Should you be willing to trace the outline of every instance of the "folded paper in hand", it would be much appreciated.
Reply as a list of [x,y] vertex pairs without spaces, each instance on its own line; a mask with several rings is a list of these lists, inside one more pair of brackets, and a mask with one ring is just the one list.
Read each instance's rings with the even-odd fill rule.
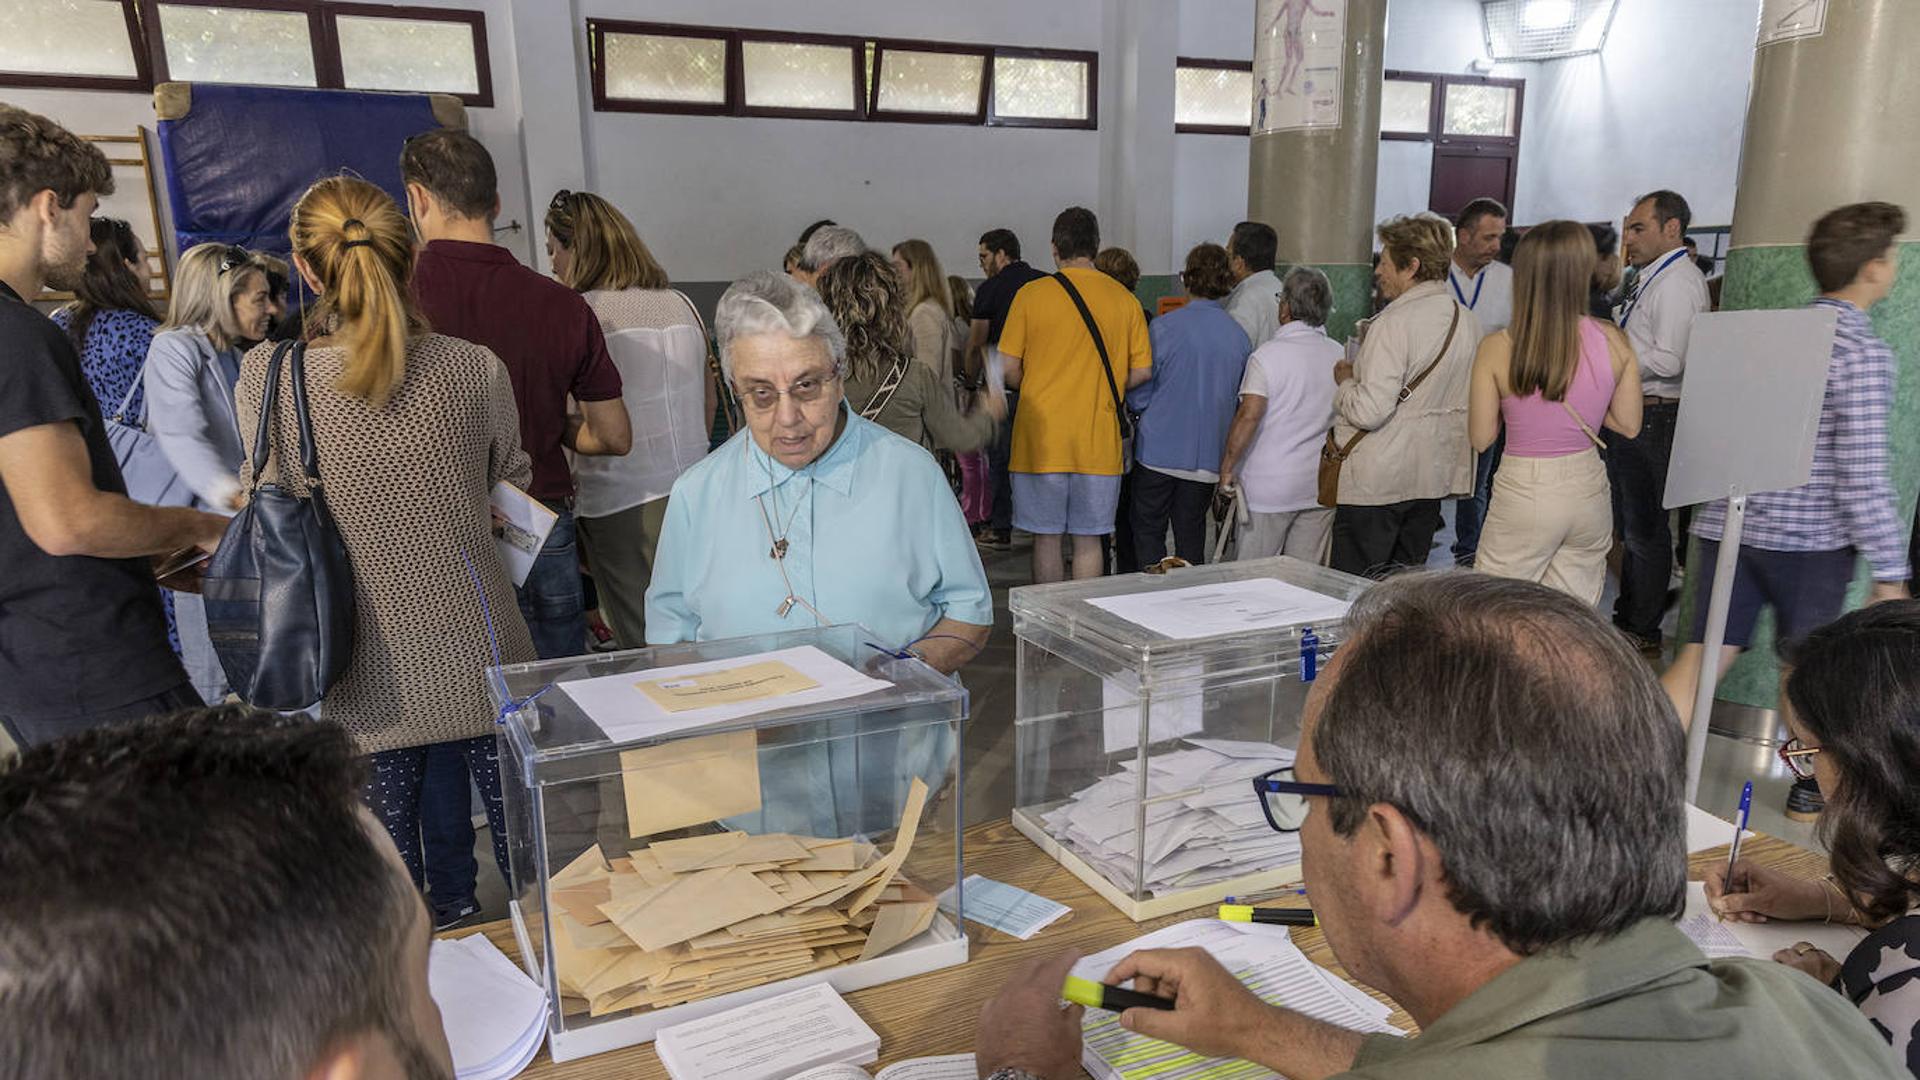
[[497,551],[516,588],[523,586],[539,553],[557,520],[557,514],[515,486],[502,481],[495,484],[490,493],[490,507],[494,522]]

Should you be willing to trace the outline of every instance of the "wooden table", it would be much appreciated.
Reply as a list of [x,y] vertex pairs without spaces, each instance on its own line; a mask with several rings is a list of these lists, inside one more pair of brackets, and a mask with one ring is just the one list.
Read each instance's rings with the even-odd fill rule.
[[[913,1057],[972,1052],[976,1016],[1017,965],[1032,956],[1076,947],[1084,953],[1097,952],[1176,921],[1198,917],[1212,908],[1200,908],[1136,925],[1003,821],[968,829],[965,839],[966,872],[1007,882],[1072,907],[1072,913],[1025,943],[969,921],[970,960],[964,965],[848,994],[847,999],[882,1038],[882,1064]],[[545,1049],[522,1076],[534,1080],[580,1080],[609,1077],[651,1080],[667,1076],[650,1043],[556,1065]],[[1742,845],[1742,853],[1756,862],[1806,876],[1817,876],[1827,871],[1824,857],[1777,838],[1757,834]],[[1344,976],[1319,928],[1294,928],[1291,938],[1312,960]],[[500,921],[466,931],[483,933],[516,962],[519,954],[510,922]],[[1690,876],[1697,879],[1728,854],[1724,845],[1690,857]],[[1412,1031],[1412,1019],[1396,1007],[1390,1022]],[[1394,1004],[1382,995],[1363,987],[1380,1001]]]

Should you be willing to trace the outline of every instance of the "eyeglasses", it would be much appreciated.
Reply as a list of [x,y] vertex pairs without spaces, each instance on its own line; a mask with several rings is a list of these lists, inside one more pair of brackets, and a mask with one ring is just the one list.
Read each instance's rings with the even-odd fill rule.
[[789,397],[798,404],[810,404],[820,400],[825,393],[828,385],[838,377],[837,373],[821,373],[802,376],[783,390],[764,384],[758,384],[743,389],[736,387],[736,393],[748,407],[757,412],[765,412],[774,408],[782,397]]
[[1822,752],[1822,748],[1806,746],[1798,737],[1787,740],[1778,751],[1778,756],[1797,779],[1812,779],[1815,775],[1812,757]]
[[227,274],[238,268],[246,266],[253,262],[253,254],[243,247],[236,245],[228,245],[223,250],[221,259],[218,266],[218,273],[222,275]]
[[1283,768],[1266,773],[1252,780],[1253,789],[1260,798],[1263,812],[1270,827],[1277,832],[1296,832],[1304,825],[1309,808],[1308,797],[1335,797],[1342,794],[1338,786],[1296,781],[1291,768]]

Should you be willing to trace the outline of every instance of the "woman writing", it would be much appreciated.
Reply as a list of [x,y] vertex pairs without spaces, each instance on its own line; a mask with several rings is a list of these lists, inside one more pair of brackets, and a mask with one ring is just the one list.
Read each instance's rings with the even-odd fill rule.
[[[317,298],[307,318],[315,336],[305,354],[306,386],[325,497],[347,548],[355,577],[354,637],[348,667],[323,698],[324,715],[345,725],[372,759],[366,802],[387,828],[417,885],[423,878],[418,807],[428,745],[451,742],[459,748],[484,798],[497,862],[504,876],[508,868],[494,725],[482,672],[491,663],[532,661],[535,650],[490,534],[489,491],[500,480],[523,487],[531,481],[531,461],[521,447],[518,415],[506,369],[490,350],[426,331],[411,307],[412,235],[393,199],[370,183],[342,175],[311,186],[293,210],[290,229],[295,269]],[[272,346],[267,343],[246,355],[237,395],[248,473]],[[291,371],[282,370],[279,414],[269,425],[280,480],[297,484],[298,432],[292,417]]]
[[1611,495],[1596,430],[1603,426],[1631,439],[1640,430],[1642,402],[1637,360],[1627,339],[1615,326],[1584,314],[1595,258],[1592,235],[1585,224],[1561,220],[1537,224],[1521,239],[1515,252],[1512,323],[1481,342],[1473,367],[1468,432],[1475,451],[1488,449],[1506,428],[1506,451],[1495,480],[1475,566],[1481,572],[1543,583],[1591,605],[1599,601],[1606,574],[1605,560],[1613,539]]
[[1705,886],[1710,905],[1724,917],[1749,922],[1774,920],[1856,924],[1874,929],[1840,960],[1802,941],[1773,957],[1828,984],[1857,1004],[1918,1077],[1920,1062],[1920,917],[1911,913],[1920,902],[1920,601],[1894,600],[1857,610],[1810,634],[1794,652],[1782,711],[1792,736],[1780,753],[1798,778],[1817,778],[1827,801],[1818,828],[1829,855],[1830,874],[1809,880],[1740,860],[1729,875],[1722,865],[1709,870]]
[[672,482],[706,454],[716,391],[709,365],[706,329],[688,297],[670,287],[668,276],[620,210],[593,193],[562,191],[553,198],[545,219],[547,249],[560,282],[582,293],[598,318],[620,379],[635,441],[626,456],[581,456],[574,459],[578,529],[600,598],[601,608],[620,647],[637,648],[645,644],[644,602]]

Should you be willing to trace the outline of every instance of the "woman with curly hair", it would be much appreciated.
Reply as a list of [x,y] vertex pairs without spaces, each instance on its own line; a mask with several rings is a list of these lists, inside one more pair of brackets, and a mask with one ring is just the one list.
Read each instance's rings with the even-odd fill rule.
[[1858,1005],[1910,1069],[1920,1076],[1920,917],[1912,913],[1920,903],[1920,600],[1887,601],[1853,612],[1807,636],[1793,652],[1784,712],[1792,737],[1779,752],[1797,777],[1817,778],[1827,801],[1818,830],[1829,853],[1830,873],[1820,879],[1805,879],[1743,861],[1709,871],[1705,889],[1712,907],[1724,917],[1748,922],[1820,920],[1875,928],[1840,960],[1802,941],[1773,957],[1826,983]]
[[991,439],[995,424],[1005,416],[1005,406],[992,400],[985,390],[976,391],[965,413],[956,405],[950,383],[943,382],[928,364],[916,362],[910,343],[906,309],[907,287],[885,255],[871,252],[838,260],[818,279],[818,293],[846,337],[849,372],[845,381],[845,397],[852,411],[924,446],[960,453],[981,448]]

